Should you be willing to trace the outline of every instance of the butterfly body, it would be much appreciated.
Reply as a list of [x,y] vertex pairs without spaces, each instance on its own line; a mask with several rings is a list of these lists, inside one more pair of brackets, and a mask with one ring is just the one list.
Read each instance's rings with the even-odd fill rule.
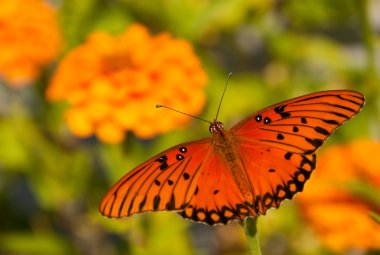
[[230,131],[224,129],[224,125],[222,123],[215,120],[210,126],[209,130],[212,134],[211,141],[214,153],[218,155],[224,162],[233,177],[233,179],[237,185],[243,195],[247,201],[253,201],[252,188],[248,179],[242,160],[239,155],[238,147],[240,146],[238,140],[233,135]]
[[364,103],[364,96],[357,92],[348,90],[332,90],[313,93],[276,104],[254,113],[241,121],[229,130],[225,129],[222,123],[214,120],[209,127],[212,137],[177,145],[156,155],[129,172],[116,183],[100,203],[100,212],[107,217],[118,218],[149,211],[175,211],[185,218],[211,225],[224,224],[232,220],[242,220],[246,217],[256,217],[261,214],[265,214],[270,207],[278,208],[283,200],[290,199],[298,192],[302,191],[305,183],[310,177],[316,166],[316,157],[315,152],[333,132],[336,128],[359,112]]

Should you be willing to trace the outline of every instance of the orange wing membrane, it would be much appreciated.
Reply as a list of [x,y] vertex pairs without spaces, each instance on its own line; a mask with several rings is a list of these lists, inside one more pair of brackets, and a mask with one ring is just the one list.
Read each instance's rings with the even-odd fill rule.
[[152,211],[175,211],[185,218],[212,225],[225,224],[231,220],[242,220],[247,216],[256,217],[260,214],[265,214],[268,209],[273,207],[278,208],[284,199],[290,199],[298,192],[302,191],[305,183],[317,165],[315,152],[333,132],[336,128],[359,112],[364,103],[364,96],[357,92],[345,90],[319,92],[299,97],[273,105],[255,113],[237,124],[229,131],[224,130],[223,124],[215,120],[210,126],[212,137],[175,146],[157,155],[131,171],[118,181],[100,203],[100,212],[105,216],[115,218],[130,216],[137,213]]
[[238,186],[235,182],[226,162],[216,153],[212,153],[210,157],[207,158],[198,181],[197,187],[193,196],[185,210],[179,213],[183,217],[188,218],[194,221],[206,223],[210,225],[221,224],[225,224],[231,220],[243,220],[245,217],[250,216],[256,217],[257,213],[253,207],[252,202],[247,200],[243,195]]
[[264,145],[282,149],[294,153],[310,154],[315,152],[332,133],[336,128],[359,112],[364,103],[364,96],[356,91],[342,90],[335,91],[326,91],[318,92],[296,98],[273,105],[262,110],[241,121],[230,130],[232,134],[247,142],[251,141],[258,145]]
[[238,151],[252,187],[254,196],[254,204],[258,213],[265,214],[268,209],[272,207],[278,208],[283,199],[290,199],[298,192],[302,191],[305,183],[309,178],[316,165],[316,157],[315,152],[334,131],[339,126],[359,112],[364,103],[364,98],[360,93],[353,91],[341,91],[337,90],[313,93],[276,104],[260,111],[243,120],[232,128],[230,132],[239,142]]
[[176,211],[185,209],[189,203],[196,189],[201,172],[204,158],[210,153],[210,147],[209,138],[179,145],[178,145],[161,153],[142,164],[131,171],[118,181],[103,199],[100,205],[100,212],[105,216],[115,218],[130,216],[137,213],[152,211],[174,210]]

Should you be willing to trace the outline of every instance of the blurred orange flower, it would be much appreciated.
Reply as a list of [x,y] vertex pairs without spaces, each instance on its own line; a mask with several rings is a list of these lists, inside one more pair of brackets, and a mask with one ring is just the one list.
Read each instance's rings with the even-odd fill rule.
[[41,68],[53,60],[57,55],[60,49],[61,39],[56,18],[56,14],[52,7],[41,0],[0,0],[0,77],[8,82],[9,85],[16,87],[27,85],[38,76]]
[[101,32],[95,32],[91,34],[85,43],[72,50],[62,61],[47,91],[47,98],[52,101],[65,100],[71,105],[65,114],[65,119],[71,131],[79,137],[87,137],[94,134],[101,140],[108,143],[117,143],[123,140],[127,130],[131,130],[141,138],[150,138],[157,134],[165,132],[189,121],[188,117],[169,111],[162,112],[155,109],[155,104],[164,104],[184,111],[190,114],[199,114],[205,103],[205,95],[203,89],[207,81],[207,77],[201,66],[200,62],[194,53],[191,44],[184,40],[175,39],[167,32],[152,37],[146,28],[139,24],[133,24],[125,32],[118,36],[114,36]]
[[368,215],[370,211],[380,213],[380,207],[379,201],[380,193],[380,143],[372,140],[359,140],[349,144],[332,147],[327,150],[319,158],[319,163],[313,179],[303,192],[297,198],[304,216],[311,226],[315,231],[323,244],[335,251],[341,252],[353,249],[367,250],[376,249],[380,249],[380,225]]

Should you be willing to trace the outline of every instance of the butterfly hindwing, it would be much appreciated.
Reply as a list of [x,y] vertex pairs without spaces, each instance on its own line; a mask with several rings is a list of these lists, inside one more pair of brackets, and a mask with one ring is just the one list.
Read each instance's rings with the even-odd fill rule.
[[100,212],[105,216],[113,218],[117,218],[129,216],[138,213],[150,211],[175,210],[180,210],[186,207],[196,189],[204,158],[210,152],[210,144],[209,139],[205,139],[175,146],[155,156],[129,172],[115,184],[111,190],[105,196],[100,205]]
[[210,225],[221,224],[225,224],[232,220],[243,220],[245,217],[250,216],[256,217],[257,214],[253,206],[252,201],[247,201],[242,194],[234,180],[230,170],[229,171],[228,166],[216,152],[212,152],[210,156],[205,161],[205,163],[202,168],[202,172],[199,178],[196,190],[193,196],[185,210],[178,213],[182,216],[197,222],[203,222]]
[[244,163],[247,174],[253,190],[254,198],[254,206],[260,214],[265,214],[268,209],[273,207],[278,208],[284,199],[290,199],[298,192],[302,191],[305,183],[309,179],[312,172],[316,166],[316,154],[300,154],[287,152],[277,148],[257,146],[247,143],[241,144],[239,152]]

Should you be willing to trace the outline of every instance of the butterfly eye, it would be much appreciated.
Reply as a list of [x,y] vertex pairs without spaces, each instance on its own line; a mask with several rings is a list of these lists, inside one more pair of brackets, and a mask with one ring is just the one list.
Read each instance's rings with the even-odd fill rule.
[[211,124],[209,128],[210,133],[215,133],[219,132],[224,129],[224,125],[220,122],[216,122],[216,123]]
[[217,131],[217,129],[215,125],[213,123],[211,126],[210,124],[209,131],[211,133],[216,133]]

